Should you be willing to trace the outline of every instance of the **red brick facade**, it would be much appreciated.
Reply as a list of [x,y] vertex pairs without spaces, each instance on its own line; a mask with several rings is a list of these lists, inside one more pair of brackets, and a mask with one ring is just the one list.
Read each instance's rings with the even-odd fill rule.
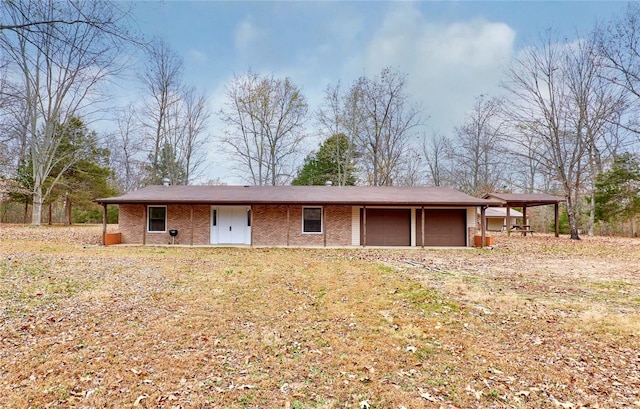
[[302,206],[270,205],[253,205],[252,210],[253,215],[252,230],[252,244],[259,246],[346,246],[351,245],[351,206],[323,206],[323,233],[302,233]]
[[[302,233],[302,206],[268,205],[253,205],[252,210],[252,245],[260,246],[351,246],[351,215],[352,211],[350,206],[323,206],[322,233]],[[178,235],[175,239],[175,244],[198,245],[206,245],[210,243],[210,205],[167,205],[167,231],[163,232],[147,232],[146,219],[146,205],[119,205],[119,230],[122,234],[122,244],[172,244],[168,229],[178,229]]]

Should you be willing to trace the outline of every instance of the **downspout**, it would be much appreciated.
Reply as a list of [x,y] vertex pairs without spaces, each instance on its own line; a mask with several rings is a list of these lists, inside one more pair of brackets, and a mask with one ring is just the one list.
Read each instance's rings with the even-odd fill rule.
[[288,247],[290,244],[290,205],[287,205],[287,213],[286,240],[286,246]]

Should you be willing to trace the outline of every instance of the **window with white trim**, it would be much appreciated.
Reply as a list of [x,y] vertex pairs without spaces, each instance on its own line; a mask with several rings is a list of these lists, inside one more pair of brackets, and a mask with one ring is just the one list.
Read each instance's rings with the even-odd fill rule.
[[148,232],[166,232],[166,215],[167,211],[166,206],[148,206]]
[[303,220],[302,233],[322,233],[322,207],[303,207],[302,211],[303,215]]

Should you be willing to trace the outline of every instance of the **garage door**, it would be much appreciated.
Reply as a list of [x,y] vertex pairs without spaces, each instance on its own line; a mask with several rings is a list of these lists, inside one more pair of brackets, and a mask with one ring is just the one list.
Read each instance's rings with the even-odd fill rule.
[[[411,246],[411,209],[372,209],[366,208],[366,221],[364,219],[364,210],[361,208],[361,233],[360,242],[366,245],[373,246]],[[366,243],[364,236],[365,224],[366,223]]]
[[[425,209],[425,232],[424,236],[425,246],[466,246],[466,209]],[[416,242],[418,246],[422,246],[422,235],[421,230],[422,226],[421,217],[421,209],[416,209]]]

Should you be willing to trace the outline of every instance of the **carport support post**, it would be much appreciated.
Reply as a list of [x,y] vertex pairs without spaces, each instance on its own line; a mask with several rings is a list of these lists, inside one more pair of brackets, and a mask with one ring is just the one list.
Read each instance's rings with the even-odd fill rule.
[[421,246],[423,249],[425,245],[424,240],[425,233],[424,229],[425,225],[425,210],[423,205],[421,208]]
[[366,206],[363,206],[363,241],[362,246],[364,247],[366,246],[367,236],[367,232],[366,219],[367,221],[366,212]]
[[527,208],[526,204],[524,205],[523,206],[523,212],[522,210],[523,216],[523,227],[525,230],[523,233],[524,236],[528,235],[527,234],[526,229],[524,226],[524,225],[528,225],[527,212]]
[[557,201],[554,206],[555,220],[554,219],[555,232],[555,236],[556,238],[559,237],[559,204]]
[[104,247],[105,243],[105,238],[107,230],[107,206],[109,206],[105,203],[103,203],[103,220],[102,239],[102,244]]
[[507,236],[510,237],[511,227],[512,229],[510,212],[510,207],[511,206],[507,205],[506,210],[506,216],[507,232]]
[[481,206],[481,248],[484,248],[486,243],[486,206]]

